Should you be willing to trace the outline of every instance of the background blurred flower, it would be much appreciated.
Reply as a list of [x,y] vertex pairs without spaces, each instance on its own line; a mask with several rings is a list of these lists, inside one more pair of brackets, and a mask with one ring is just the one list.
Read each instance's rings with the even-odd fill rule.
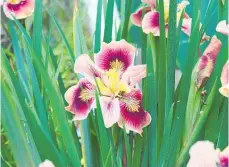
[[[157,11],[155,7],[156,5],[156,1],[143,1],[149,5],[150,6],[139,8],[136,12],[131,15],[131,19],[134,25],[141,27],[142,25],[143,32],[148,33],[146,34],[151,33],[155,36],[159,36],[160,34],[160,30],[159,19],[160,15],[158,11]],[[167,35],[168,29],[169,9],[169,1],[164,1],[164,14],[166,33],[166,37]],[[177,12],[177,20],[179,20],[181,16],[181,14],[184,9],[189,3],[188,1],[182,1],[179,5],[178,3]],[[191,34],[187,31],[191,29],[192,28],[186,27],[191,25],[186,21],[184,21],[182,25],[182,30],[187,34]],[[184,19],[190,19],[186,13]],[[144,12],[146,14],[143,16]]]
[[34,8],[35,4],[34,0],[7,0],[7,1],[3,3],[3,10],[6,16],[11,19],[13,20],[15,18],[11,17],[13,16],[17,19],[23,19],[32,15],[34,11]]
[[226,20],[223,20],[221,21],[217,24],[216,31],[221,33],[227,35],[229,34],[229,24],[226,24]]
[[47,160],[46,160],[40,164],[39,163],[39,167],[55,167],[53,163],[51,161]]
[[187,167],[217,167],[217,163],[219,162],[219,153],[220,151],[215,149],[213,143],[209,141],[198,141],[192,146],[189,153],[190,155],[190,159],[187,165]]
[[229,59],[224,66],[222,70],[221,76],[220,80],[221,78],[221,82],[222,86],[219,90],[219,91],[223,96],[228,97],[229,97],[229,75],[228,77],[229,73],[228,74],[229,68],[228,70],[229,66]]

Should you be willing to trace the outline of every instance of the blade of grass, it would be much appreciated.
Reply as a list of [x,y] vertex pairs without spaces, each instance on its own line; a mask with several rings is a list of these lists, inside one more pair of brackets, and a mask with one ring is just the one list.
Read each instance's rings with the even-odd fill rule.
[[106,12],[105,23],[104,37],[103,41],[107,43],[109,43],[112,39],[112,35],[113,19],[114,4],[114,0],[109,0],[108,3]]
[[95,53],[99,52],[100,48],[101,38],[101,32],[102,16],[102,0],[98,0],[97,6],[97,10],[96,23],[95,37],[94,46],[94,51]]
[[41,45],[42,37],[42,12],[43,14],[42,3],[44,1],[40,0],[35,0],[35,9],[34,14],[33,31],[33,45],[34,51],[39,59],[41,59],[42,55],[41,47],[42,43]]

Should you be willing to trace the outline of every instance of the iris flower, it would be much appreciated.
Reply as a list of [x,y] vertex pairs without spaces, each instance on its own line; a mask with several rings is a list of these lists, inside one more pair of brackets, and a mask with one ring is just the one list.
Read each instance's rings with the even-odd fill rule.
[[221,80],[222,87],[219,89],[219,91],[223,96],[228,97],[229,97],[229,75],[228,77],[229,73],[229,59],[223,67],[220,80]]
[[34,11],[34,8],[35,4],[34,0],[6,0],[6,2],[4,2],[0,5],[3,5],[3,10],[5,14],[8,18],[13,20],[14,18],[13,19],[12,15],[17,19],[23,19],[32,15]]
[[187,167],[228,167],[228,157],[229,159],[228,151],[228,147],[226,147],[221,153],[220,149],[215,149],[213,143],[209,141],[198,141],[191,147],[189,153],[190,155],[190,159],[187,165]]
[[146,65],[140,65],[134,66],[133,63],[135,55],[135,48],[124,40],[119,41],[114,41],[110,43],[103,43],[100,52],[95,55],[95,63],[90,59],[88,55],[82,55],[78,57],[75,63],[74,71],[86,77],[80,79],[77,85],[70,87],[65,94],[65,98],[69,105],[65,108],[74,114],[74,120],[81,120],[86,119],[95,100],[96,87],[100,92],[100,103],[105,126],[108,128],[117,122],[122,129],[124,124],[127,132],[132,131],[142,134],[142,128],[150,124],[151,118],[150,114],[143,109],[142,104],[142,94],[140,90],[136,88],[136,84],[143,78],[146,77]]
[[[160,36],[160,30],[159,19],[160,15],[159,11],[156,10],[156,0],[141,0],[148,5],[146,7],[142,7],[137,10],[136,12],[131,15],[131,20],[133,24],[137,26],[142,27],[143,31],[143,32],[148,34],[151,33],[155,36]],[[191,31],[191,19],[185,12],[184,17],[182,24],[182,31],[188,35],[190,35]],[[164,0],[164,13],[165,27],[166,35],[167,37],[168,30],[169,10],[169,2],[168,0]],[[189,3],[188,1],[183,1],[177,5],[177,19],[179,22],[182,12]]]
[[226,20],[223,20],[221,21],[217,24],[216,31],[221,33],[227,35],[229,34],[229,24],[226,24]]
[[199,88],[203,87],[206,82],[210,76],[213,71],[218,54],[222,45],[221,41],[215,36],[213,36],[210,42],[210,43],[199,60],[195,68],[195,73],[193,73],[197,76],[195,76],[196,82],[197,87]]

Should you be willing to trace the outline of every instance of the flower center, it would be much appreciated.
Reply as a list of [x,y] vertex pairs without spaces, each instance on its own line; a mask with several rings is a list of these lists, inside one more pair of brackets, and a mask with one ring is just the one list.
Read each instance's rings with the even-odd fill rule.
[[101,94],[104,95],[112,97],[117,97],[121,95],[121,94],[130,91],[128,90],[128,86],[125,82],[121,81],[121,72],[114,68],[106,72],[104,77],[102,79],[100,78],[96,78],[97,84],[99,88]]

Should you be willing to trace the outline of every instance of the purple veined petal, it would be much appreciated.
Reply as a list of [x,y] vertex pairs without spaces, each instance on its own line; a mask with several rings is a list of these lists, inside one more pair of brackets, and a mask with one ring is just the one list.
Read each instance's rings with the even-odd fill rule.
[[219,158],[219,166],[222,167],[228,167],[229,165],[229,146],[228,146],[220,153]]
[[123,73],[122,77],[122,81],[126,82],[127,83],[132,87],[136,86],[136,84],[140,82],[142,79],[146,77],[146,71],[147,73],[146,65],[139,65],[135,66],[131,66]]
[[148,5],[147,7],[142,7],[138,9],[135,13],[132,13],[130,18],[132,23],[137,26],[140,27],[142,26],[142,22],[143,14],[145,14],[151,11],[151,9]]
[[159,18],[159,12],[155,11],[150,11],[152,12],[148,12],[144,17],[142,21],[142,26],[143,32],[147,34],[151,33],[155,36],[159,36],[160,34]]
[[221,33],[227,35],[229,34],[229,24],[226,24],[226,20],[223,20],[221,21],[217,24],[216,31]]
[[142,2],[147,4],[153,8],[157,7],[156,6],[156,0],[142,0]]
[[75,73],[79,73],[86,77],[90,82],[94,83],[94,78],[98,77],[101,78],[104,72],[103,70],[102,70],[94,64],[94,63],[90,58],[88,55],[84,54],[80,56],[76,59],[74,67],[74,71]]
[[219,52],[222,45],[221,41],[215,36],[213,36],[210,43],[204,52],[203,55],[198,62],[195,68],[197,76],[196,80],[196,84],[198,88],[201,88],[206,82],[210,76],[214,68],[216,60],[217,57]]
[[5,14],[8,18],[13,20],[14,18],[13,19],[12,15],[17,19],[23,19],[32,15],[34,11],[34,8],[35,4],[34,0],[18,0],[17,3],[12,3],[11,1],[7,0],[7,1],[3,3],[3,10]]
[[108,128],[110,127],[117,122],[120,118],[120,109],[119,100],[116,98],[114,98],[102,96],[100,98],[100,106],[101,104],[102,113],[104,121],[105,127]]
[[118,125],[122,128],[123,128],[123,123],[125,126],[126,132],[132,131],[137,133],[141,135],[141,134],[143,130],[142,129],[150,124],[151,120],[151,117],[149,113],[143,110],[142,105],[142,94],[140,90],[134,89],[129,93],[124,94],[119,100],[120,104],[121,119],[118,121]]
[[106,71],[110,70],[111,69],[115,69],[124,72],[127,68],[133,64],[133,62],[135,55],[136,48],[124,40],[120,40],[122,41],[113,41],[107,44],[108,43],[103,43],[101,48],[100,52],[96,54],[95,59],[95,64],[99,66],[102,69]]
[[190,159],[187,165],[187,167],[217,167],[217,163],[219,162],[219,150],[216,150],[213,143],[208,141],[198,141],[192,146],[189,152],[190,156]]
[[85,79],[81,79],[78,83],[77,85],[71,87],[66,91],[65,95],[65,99],[68,103],[69,104],[66,108],[66,110],[74,114],[75,115],[74,120],[81,120],[86,119],[90,111],[92,105],[94,101],[95,91],[95,86]]

